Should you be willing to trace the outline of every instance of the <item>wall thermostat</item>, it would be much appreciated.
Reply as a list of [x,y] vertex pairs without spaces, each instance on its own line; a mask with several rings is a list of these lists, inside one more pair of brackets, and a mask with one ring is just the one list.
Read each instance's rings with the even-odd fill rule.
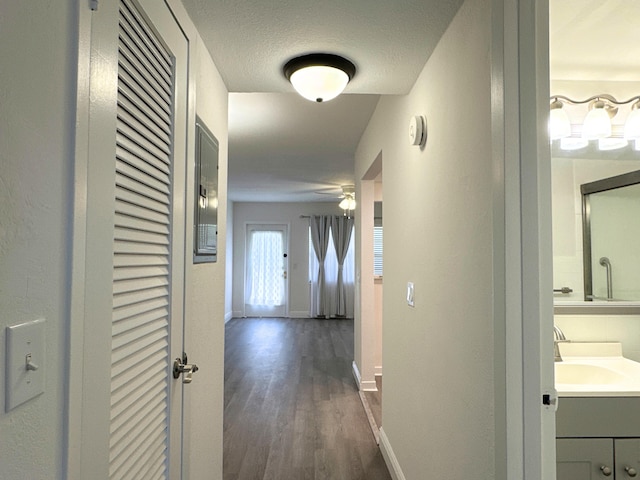
[[410,120],[409,130],[410,140],[410,145],[423,145],[426,139],[426,121],[425,117],[421,115],[412,116]]

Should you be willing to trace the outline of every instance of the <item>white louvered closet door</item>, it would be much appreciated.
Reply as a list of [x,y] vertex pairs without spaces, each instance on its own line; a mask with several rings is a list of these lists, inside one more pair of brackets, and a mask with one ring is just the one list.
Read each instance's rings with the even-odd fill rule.
[[176,143],[176,138],[184,137],[185,114],[177,111],[176,106],[186,103],[185,98],[176,100],[177,83],[186,82],[186,76],[181,78],[173,46],[181,49],[184,40],[166,15],[157,13],[162,7],[150,6],[147,12],[133,0],[120,0],[114,230],[113,257],[113,296],[109,452],[109,479],[177,479],[181,469],[181,380],[174,380],[170,374],[174,357],[181,357],[182,345],[184,280],[184,138]]

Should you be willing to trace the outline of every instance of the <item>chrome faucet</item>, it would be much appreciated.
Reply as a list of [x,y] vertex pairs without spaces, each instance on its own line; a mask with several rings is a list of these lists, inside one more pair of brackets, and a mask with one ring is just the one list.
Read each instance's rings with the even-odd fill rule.
[[566,337],[562,330],[558,327],[554,325],[553,327],[554,331],[554,360],[559,363],[562,359],[559,349],[558,344],[561,342],[569,342]]

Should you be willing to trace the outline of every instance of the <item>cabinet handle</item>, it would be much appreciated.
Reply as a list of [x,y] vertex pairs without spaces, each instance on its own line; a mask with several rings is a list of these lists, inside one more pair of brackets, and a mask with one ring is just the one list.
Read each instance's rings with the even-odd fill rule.
[[611,476],[612,472],[611,468],[607,466],[603,465],[600,468],[604,476]]
[[629,477],[635,477],[637,474],[637,470],[632,467],[626,466],[624,469],[625,471]]

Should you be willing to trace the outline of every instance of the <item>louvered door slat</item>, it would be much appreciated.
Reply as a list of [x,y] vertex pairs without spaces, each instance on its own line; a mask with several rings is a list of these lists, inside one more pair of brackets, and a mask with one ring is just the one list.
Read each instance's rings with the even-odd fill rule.
[[153,128],[148,126],[144,123],[146,119],[144,117],[140,118],[135,115],[137,112],[131,113],[120,105],[117,110],[117,118],[134,130],[144,133],[145,138],[152,142],[155,146],[166,154],[170,156],[170,137],[157,128]]
[[147,232],[159,234],[167,236],[169,233],[169,229],[167,225],[130,216],[117,213],[118,217],[118,221],[122,228],[136,229]]
[[144,45],[157,61],[159,66],[166,72],[169,78],[172,78],[172,59],[170,54],[166,51],[164,47],[154,34],[149,28],[142,16],[131,4],[123,1],[121,10],[120,11],[121,25],[130,25],[135,33],[133,36],[138,44]]
[[[114,318],[113,331],[114,329],[114,336],[127,332],[138,326],[159,321],[165,328],[167,324],[166,320],[168,313],[168,308],[161,308],[156,310],[148,311],[142,314],[138,314],[135,318],[128,317],[123,314],[120,318]],[[121,313],[114,313],[114,317],[115,317]]]
[[157,130],[167,135],[171,135],[171,125],[166,123],[164,116],[160,115],[142,99],[138,97],[137,92],[131,89],[124,83],[119,83],[118,88],[118,103],[120,107],[127,110],[145,123],[149,120],[148,128]]
[[164,62],[159,62],[157,58],[144,42],[141,41],[131,23],[131,17],[125,14],[121,16],[119,32],[120,45],[119,46],[121,50],[128,49],[136,59],[135,61],[130,57],[130,61],[138,63],[145,68],[156,81],[165,85],[165,91],[170,92],[171,77],[170,72],[167,72],[164,66]]
[[129,123],[137,122],[143,125],[145,129],[152,133],[158,141],[170,145],[171,141],[171,133],[167,125],[158,117],[152,114],[152,111],[142,102],[138,99],[129,97],[123,90],[118,90],[118,115],[124,118],[129,118]]
[[150,106],[150,108],[160,115],[169,114],[170,104],[166,103],[161,94],[154,90],[152,85],[144,83],[143,79],[139,77],[137,72],[131,70],[125,60],[121,64],[121,69],[119,74],[121,82],[128,86],[138,97],[144,99],[146,104]]
[[116,133],[114,247],[111,379],[110,479],[149,479],[168,480],[167,464],[169,393],[169,334],[171,298],[171,232],[173,72],[173,60],[130,0],[120,0],[120,27],[117,128]]
[[127,58],[128,62],[133,65],[139,70],[144,69],[144,75],[152,77],[154,80],[170,99],[170,79],[166,73],[153,57],[152,59],[147,50],[143,48],[132,38],[130,26],[125,24],[121,24],[119,32],[120,44],[120,52],[122,56]]
[[138,230],[134,230],[127,228],[118,227],[114,232],[116,241],[134,242],[137,243],[157,245],[169,245],[169,237],[164,234],[157,234]]
[[123,135],[133,142],[136,145],[141,148],[146,152],[150,153],[154,156],[162,161],[169,162],[169,155],[164,149],[160,148],[155,144],[153,143],[152,139],[145,137],[145,132],[137,130],[122,122],[120,122],[117,131],[118,135]]
[[167,225],[168,223],[166,215],[158,212],[153,212],[140,206],[121,200],[117,199],[115,207],[116,215],[121,215],[141,219],[146,219],[155,223]]
[[120,187],[116,192],[116,199],[150,210],[168,216],[169,212],[168,204],[165,201],[161,203],[148,197],[141,195],[134,191],[128,190]]

